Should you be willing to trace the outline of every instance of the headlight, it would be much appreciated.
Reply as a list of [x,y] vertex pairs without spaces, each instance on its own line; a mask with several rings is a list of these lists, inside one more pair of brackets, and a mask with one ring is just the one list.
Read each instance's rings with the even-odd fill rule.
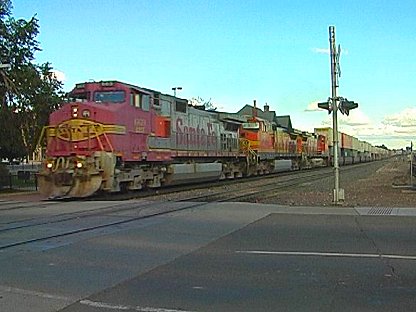
[[53,165],[54,164],[50,162],[49,163],[48,162],[46,166],[48,169],[52,169]]
[[72,115],[74,118],[78,117],[78,108],[77,106],[73,106],[72,109]]
[[76,163],[76,167],[79,169],[83,167],[83,166],[82,162],[77,161],[79,162]]

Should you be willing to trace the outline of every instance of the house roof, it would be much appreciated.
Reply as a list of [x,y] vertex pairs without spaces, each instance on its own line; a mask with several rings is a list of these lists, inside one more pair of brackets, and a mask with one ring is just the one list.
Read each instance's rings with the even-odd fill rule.
[[269,121],[274,123],[278,126],[286,129],[290,132],[293,132],[293,129],[290,117],[289,115],[279,116],[277,116],[275,111],[264,111],[257,107],[255,109],[254,106],[253,106],[246,104],[243,108],[238,111],[237,114],[242,115],[246,115],[253,116],[254,111],[257,116],[258,117]]
[[282,116],[276,116],[275,122],[276,122],[278,126],[282,127],[290,131],[291,133],[293,130],[293,129],[290,117],[289,115],[286,115]]
[[244,115],[248,115],[253,116],[254,111],[255,113],[255,115],[260,118],[273,122],[276,116],[276,115],[275,111],[264,111],[257,107],[255,109],[254,106],[253,106],[246,104],[239,112],[238,110],[237,114]]

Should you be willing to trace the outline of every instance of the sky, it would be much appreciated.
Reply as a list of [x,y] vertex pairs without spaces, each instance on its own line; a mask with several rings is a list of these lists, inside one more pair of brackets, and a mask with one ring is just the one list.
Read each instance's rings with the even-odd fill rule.
[[338,114],[339,130],[375,145],[383,144],[390,148],[404,148],[416,139],[416,102],[412,93],[416,85],[416,21],[416,1],[358,0],[341,1],[261,0],[141,0],[13,0],[13,17],[28,19],[35,15],[39,19],[40,32],[37,38],[42,49],[36,56],[36,63],[50,62],[64,84],[64,90],[69,92],[78,82],[108,80],[117,80],[171,94],[173,87],[182,87],[177,96],[188,99],[200,97],[206,101],[210,100],[219,111],[235,112],[255,100],[261,109],[266,102],[278,115],[290,115],[294,128],[311,132],[316,127],[332,126],[332,115],[317,108],[317,103],[326,101],[331,95],[331,84],[328,27],[335,26],[336,44],[341,46],[340,62],[341,74],[337,95],[359,103],[359,107],[346,116]]

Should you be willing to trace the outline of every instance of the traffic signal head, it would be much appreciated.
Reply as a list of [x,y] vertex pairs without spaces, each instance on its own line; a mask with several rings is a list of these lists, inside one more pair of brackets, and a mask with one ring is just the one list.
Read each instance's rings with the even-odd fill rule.
[[318,106],[319,108],[328,110],[328,114],[330,114],[332,112],[333,108],[331,99],[329,98],[326,102],[322,102],[318,103]]
[[347,99],[341,99],[339,105],[339,109],[342,114],[349,115],[349,111],[358,107],[358,104],[352,101],[348,101]]

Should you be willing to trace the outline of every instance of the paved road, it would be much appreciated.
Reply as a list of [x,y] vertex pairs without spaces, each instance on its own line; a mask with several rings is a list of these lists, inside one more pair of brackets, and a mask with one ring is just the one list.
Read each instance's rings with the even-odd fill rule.
[[272,214],[240,230],[234,232],[196,251],[138,277],[85,299],[62,311],[105,311],[110,308],[121,311],[412,311],[416,309],[416,218],[369,216]]
[[[204,311],[331,311],[335,310],[354,311],[388,311],[415,310],[416,286],[415,209],[334,208],[288,207],[242,203],[213,203],[201,208],[182,211],[138,222],[111,232],[98,233],[93,236],[79,237],[71,241],[50,241],[38,247],[0,251],[0,311],[103,311],[144,311],[151,312]],[[48,214],[65,209],[79,209],[79,202],[50,204],[38,210]],[[0,221],[14,219],[13,203],[3,200],[0,204]],[[87,203],[98,207],[108,203]]]

